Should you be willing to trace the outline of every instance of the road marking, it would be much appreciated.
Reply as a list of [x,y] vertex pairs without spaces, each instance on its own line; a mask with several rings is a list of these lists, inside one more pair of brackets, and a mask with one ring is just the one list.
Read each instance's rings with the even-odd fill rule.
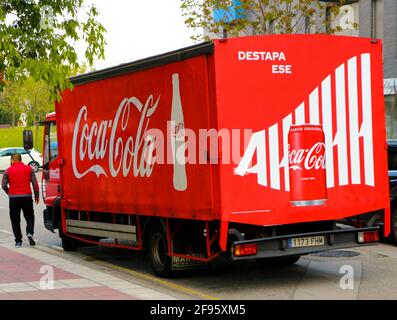
[[[83,265],[78,262],[70,261],[55,254],[53,249],[48,246],[39,246],[34,249],[28,248],[22,251],[19,249],[14,248],[10,245],[4,245],[0,244],[0,247],[5,247],[16,252],[19,251],[21,254],[40,261],[48,265],[59,268],[82,279],[69,279],[66,285],[73,283],[74,287],[82,286],[88,283],[95,283],[105,287],[107,287],[134,297],[139,299],[168,300],[173,300],[176,298],[168,294],[165,294],[150,288],[147,286],[140,285],[115,277],[108,272],[95,270],[95,266],[91,265],[89,266]],[[37,249],[43,253],[38,255]],[[62,283],[63,283],[63,280],[58,280]]]
[[3,229],[1,229],[0,232],[5,233],[10,235],[14,234],[13,233],[7,230]]
[[53,288],[49,289],[43,289],[40,281],[26,282],[4,283],[0,283],[0,292],[4,292],[8,293],[15,292],[25,292],[51,290],[62,289],[66,289],[87,288],[100,287],[101,284],[85,279],[67,279],[65,280],[53,280]]
[[[129,269],[119,266],[114,265],[108,262],[97,259],[93,259],[89,261],[117,271],[125,273],[129,273],[137,278],[148,281],[155,282],[161,285],[170,289],[177,290],[184,293],[192,296],[199,297],[206,300],[219,300],[219,298],[206,294],[197,290],[192,289],[181,285],[172,283],[144,273]],[[63,253],[64,252],[61,248],[55,245],[49,246],[39,247],[45,250],[45,248],[52,249],[58,251],[61,249]]]
[[168,281],[140,272],[119,266],[114,265],[110,263],[100,260],[95,259],[91,261],[102,265],[119,271],[128,273],[142,279],[147,280],[158,283],[169,288],[178,290],[187,294],[200,297],[206,300],[221,300],[218,298],[199,291],[177,284]]
[[[177,290],[184,293],[192,296],[199,297],[206,300],[220,300],[219,298],[212,296],[194,289],[193,289],[177,284],[149,275],[145,273],[140,272],[123,267],[115,265],[105,261],[93,258],[93,259],[89,261],[117,271],[131,274],[132,275],[143,280],[154,282],[159,284],[170,289]],[[60,248],[64,252],[61,248],[55,245],[49,246],[39,247],[39,249],[43,249],[44,252],[46,248],[52,250],[60,251]]]

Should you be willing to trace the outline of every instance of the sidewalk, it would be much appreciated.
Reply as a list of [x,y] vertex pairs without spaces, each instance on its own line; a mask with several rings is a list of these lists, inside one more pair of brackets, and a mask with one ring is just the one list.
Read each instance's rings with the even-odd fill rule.
[[[41,251],[36,247],[30,247],[25,243],[23,248],[15,248],[11,239],[4,240],[0,239],[0,300],[127,300],[148,299],[152,300],[162,299],[167,300],[176,298],[140,285],[123,280],[103,272],[78,264],[48,253]],[[48,289],[48,279],[53,273],[53,288]]]

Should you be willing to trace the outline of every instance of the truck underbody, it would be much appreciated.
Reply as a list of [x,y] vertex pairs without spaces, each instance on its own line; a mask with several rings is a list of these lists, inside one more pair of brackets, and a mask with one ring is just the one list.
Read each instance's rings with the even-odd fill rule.
[[347,221],[323,221],[274,226],[260,226],[237,223],[229,223],[226,250],[222,250],[219,241],[221,222],[216,220],[210,221],[179,219],[156,217],[151,216],[68,210],[63,210],[58,206],[48,206],[44,213],[44,222],[47,229],[53,232],[58,228],[63,247],[67,251],[73,251],[85,244],[97,245],[120,248],[138,251],[146,250],[152,263],[153,271],[160,276],[169,276],[173,271],[203,267],[221,255],[234,260],[256,259],[261,262],[294,263],[301,256],[321,251],[339,249],[368,245],[379,240],[379,226],[359,227],[343,224]]

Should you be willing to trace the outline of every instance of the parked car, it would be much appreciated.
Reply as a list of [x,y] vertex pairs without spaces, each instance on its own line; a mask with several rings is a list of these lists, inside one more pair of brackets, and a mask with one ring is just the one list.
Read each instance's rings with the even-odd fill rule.
[[388,166],[389,186],[390,190],[391,212],[391,231],[390,238],[397,246],[397,139],[388,140]]
[[383,210],[379,210],[365,214],[350,217],[339,220],[338,223],[352,225],[358,228],[361,227],[371,227],[378,226],[380,230],[379,234],[382,241],[390,242],[397,246],[397,139],[387,139],[388,153],[388,176],[389,182],[390,204],[390,212],[391,210],[390,218],[391,232],[387,238],[383,237],[384,223],[384,217]]
[[33,168],[34,172],[37,172],[42,164],[42,155],[36,150],[35,149],[29,150],[30,156],[29,155],[27,151],[21,147],[10,147],[8,148],[1,148],[0,151],[0,171],[4,171],[5,170],[10,166],[10,156],[13,154],[17,153],[21,154],[22,158],[22,162],[26,164],[31,166]]

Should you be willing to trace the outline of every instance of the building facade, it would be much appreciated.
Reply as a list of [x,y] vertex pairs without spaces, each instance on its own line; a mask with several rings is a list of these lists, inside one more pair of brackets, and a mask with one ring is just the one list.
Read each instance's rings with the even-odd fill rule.
[[[347,3],[348,16],[353,19],[359,26],[356,31],[348,27],[340,34],[365,37],[376,38],[382,39],[383,43],[384,75],[384,86],[387,134],[388,138],[397,138],[397,0],[358,0]],[[333,23],[340,23],[340,16]]]
[[[337,26],[343,27],[343,31],[336,33],[340,35],[357,36],[382,39],[383,43],[384,73],[384,85],[387,137],[397,139],[397,0],[345,0],[340,15],[333,20],[330,25],[331,29]],[[313,23],[313,21],[301,21],[295,25],[294,33],[324,33],[326,27],[321,23]],[[317,12],[317,21],[321,21],[320,16],[324,16],[325,12]],[[253,13],[244,15],[248,19],[254,19]],[[218,35],[207,33],[212,38],[220,37]],[[325,0],[321,2],[339,2],[336,0]],[[240,0],[233,0],[234,5],[238,5]],[[359,27],[353,27],[356,23]]]

